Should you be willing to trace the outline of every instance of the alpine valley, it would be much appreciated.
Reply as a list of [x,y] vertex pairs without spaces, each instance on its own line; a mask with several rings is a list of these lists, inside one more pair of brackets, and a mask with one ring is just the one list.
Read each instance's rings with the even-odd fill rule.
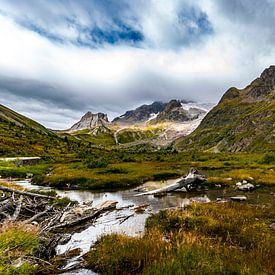
[[66,130],[48,129],[39,123],[0,104],[0,274],[95,274],[180,274],[274,274],[274,260],[275,126],[275,65],[264,70],[260,76],[243,89],[228,88],[216,106],[210,103],[201,103],[180,99],[172,99],[168,102],[158,101],[129,110],[110,121],[107,114],[90,110]]

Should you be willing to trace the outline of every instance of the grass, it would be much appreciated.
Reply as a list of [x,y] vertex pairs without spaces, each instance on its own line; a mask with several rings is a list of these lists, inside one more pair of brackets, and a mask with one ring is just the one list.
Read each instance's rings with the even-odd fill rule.
[[[28,257],[33,255],[34,251],[38,248],[39,243],[38,236],[38,231],[36,227],[29,225],[25,225],[18,223],[3,223],[0,228],[0,274],[6,275],[13,274],[20,274],[24,275],[35,274],[37,267],[32,264],[31,260],[28,260]],[[18,260],[22,260],[22,264],[17,264],[21,261]]]
[[89,267],[103,274],[134,274],[253,274],[274,274],[275,266],[273,259],[275,255],[274,247],[275,243],[274,232],[269,226],[274,218],[274,209],[233,203],[223,204],[194,204],[184,211],[162,211],[147,220],[145,235],[141,237],[131,237],[120,235],[106,235],[99,240],[96,245],[86,256],[86,260]]
[[[274,174],[275,165],[272,153],[264,154],[230,153],[179,153],[166,151],[144,152],[138,153],[134,152],[114,150],[100,150],[95,149],[89,150],[79,158],[60,162],[45,161],[40,164],[20,167],[16,167],[13,163],[0,162],[0,175],[3,177],[14,177],[25,178],[26,174],[30,173],[34,174],[33,181],[38,184],[42,184],[60,188],[89,189],[112,189],[127,188],[138,185],[148,180],[161,180],[181,176],[187,172],[190,167],[195,167],[207,175],[209,187],[217,183],[226,185],[233,184],[244,179],[255,184],[274,186],[275,182],[275,172]],[[233,178],[229,182],[227,178]]]

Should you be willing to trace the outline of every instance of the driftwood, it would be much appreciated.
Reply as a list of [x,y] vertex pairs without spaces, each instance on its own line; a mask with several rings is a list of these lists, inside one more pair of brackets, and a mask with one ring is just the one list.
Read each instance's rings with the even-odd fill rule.
[[117,201],[105,201],[94,207],[86,204],[74,206],[69,203],[64,207],[58,206],[57,203],[51,204],[56,197],[49,196],[18,190],[3,186],[0,186],[0,191],[3,191],[0,203],[0,223],[7,221],[13,221],[17,220],[26,224],[31,223],[38,224],[40,229],[40,235],[45,236],[48,232],[60,229],[72,227],[96,218],[103,212],[116,208]]
[[54,199],[55,197],[45,195],[34,193],[23,191],[15,189],[9,188],[4,186],[0,186],[0,190],[6,192],[14,193],[26,196],[41,198],[48,199]]
[[203,175],[199,174],[197,170],[193,168],[191,168],[190,171],[186,177],[177,182],[161,188],[143,193],[135,195],[135,196],[150,195],[169,192],[181,189],[186,189],[184,190],[188,191],[192,190],[198,187],[199,185],[200,184],[206,180],[206,177]]

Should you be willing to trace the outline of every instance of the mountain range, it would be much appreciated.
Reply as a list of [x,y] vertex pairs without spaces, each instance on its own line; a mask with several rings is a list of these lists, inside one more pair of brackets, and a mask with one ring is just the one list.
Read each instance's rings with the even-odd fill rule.
[[[57,152],[61,154],[75,149],[80,143],[111,146],[124,144],[133,145],[140,143],[148,143],[155,147],[171,145],[179,151],[196,150],[216,152],[226,151],[230,152],[249,151],[274,151],[275,147],[275,65],[268,68],[256,79],[243,89],[231,88],[226,91],[217,105],[211,109],[211,105],[172,99],[168,103],[157,102],[147,105],[143,105],[120,116],[109,122],[107,115],[103,113],[94,114],[89,111],[67,131],[53,131],[46,128],[42,125],[0,104],[0,155],[6,155],[20,154],[24,148],[25,154],[37,154],[42,155],[46,152]],[[71,143],[68,147],[68,138]]]

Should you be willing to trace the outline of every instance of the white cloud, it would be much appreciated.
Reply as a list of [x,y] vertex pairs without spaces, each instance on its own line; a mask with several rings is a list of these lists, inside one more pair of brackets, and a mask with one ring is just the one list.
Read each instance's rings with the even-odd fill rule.
[[[232,22],[212,1],[206,0],[195,1],[206,12],[213,26],[214,34],[203,40],[188,47],[184,46],[179,48],[173,46],[179,32],[174,30],[175,13],[184,1],[143,1],[144,9],[137,14],[137,19],[144,33],[146,46],[139,48],[120,45],[111,45],[96,49],[68,44],[56,43],[38,34],[19,25],[10,17],[0,14],[0,77],[0,90],[1,102],[14,109],[29,115],[49,127],[67,128],[85,112],[89,110],[96,112],[101,111],[114,115],[122,114],[128,108],[136,107],[140,103],[148,103],[155,100],[168,100],[172,98],[187,99],[208,102],[218,101],[221,95],[231,86],[243,87],[260,74],[263,69],[275,61],[275,53],[273,41],[265,37],[269,32],[269,25],[266,21],[263,26],[251,23],[247,25],[236,20]],[[72,38],[78,35],[78,31],[57,20],[52,22],[59,24],[54,33]],[[90,24],[90,18],[77,4],[69,6],[68,11],[76,13],[83,25]],[[8,5],[7,11],[21,17],[23,13]],[[49,23],[39,9],[40,23],[47,27]],[[53,19],[55,11],[61,11],[65,17],[66,13],[60,6],[55,9],[51,10]],[[30,101],[33,109],[30,113],[27,107]],[[109,24],[104,17],[100,24]],[[96,14],[100,17],[100,9]],[[183,37],[186,30],[182,29]],[[21,101],[15,100],[17,96]],[[188,1],[189,6],[193,1]],[[24,8],[29,12],[28,7]]]

